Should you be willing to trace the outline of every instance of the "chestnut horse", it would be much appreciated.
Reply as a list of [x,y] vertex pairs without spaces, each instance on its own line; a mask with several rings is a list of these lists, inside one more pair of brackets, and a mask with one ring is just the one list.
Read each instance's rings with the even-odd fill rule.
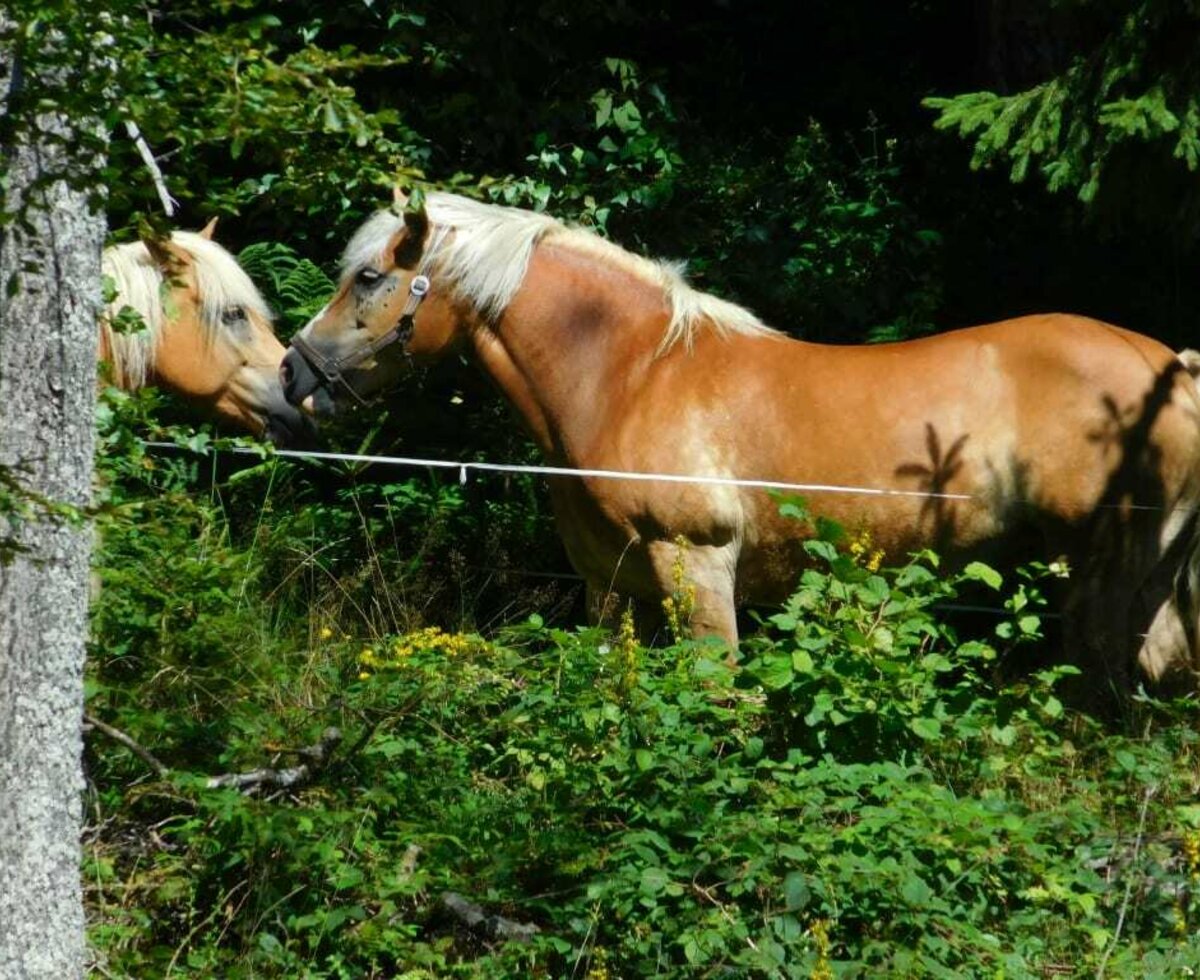
[[[427,362],[464,346],[513,405],[550,464],[567,467],[827,485],[807,493],[813,510],[869,534],[893,560],[929,546],[955,562],[977,557],[994,562],[1065,557],[1071,570],[1063,609],[1072,656],[1094,672],[1088,685],[1130,691],[1135,664],[1146,681],[1190,680],[1196,664],[1197,501],[1200,496],[1200,405],[1188,366],[1157,341],[1089,318],[1057,314],[1030,316],[913,341],[873,346],[828,346],[789,340],[740,307],[689,288],[675,266],[643,260],[585,230],[568,228],[548,216],[433,193],[421,209],[382,211],[367,221],[346,247],[342,282],[331,301],[298,335],[280,367],[285,393],[295,405],[322,386],[337,398],[361,400],[393,383],[410,362]],[[802,524],[781,517],[777,503],[763,489],[729,484],[628,480],[594,475],[551,479],[552,505],[570,558],[596,598],[614,589],[652,607],[673,590],[672,565],[681,559],[696,590],[693,632],[737,643],[736,604],[777,600],[794,587],[804,560]]]
[[[151,383],[166,388],[219,419],[283,446],[312,444],[316,430],[310,418],[285,400],[277,375],[284,348],[273,332],[268,305],[232,255],[211,239],[215,220],[199,233],[175,232],[169,240],[131,243],[105,249],[102,272],[115,283],[116,295],[101,318],[98,358],[110,364],[115,385],[130,391]],[[135,318],[120,315],[126,308],[137,314]]]

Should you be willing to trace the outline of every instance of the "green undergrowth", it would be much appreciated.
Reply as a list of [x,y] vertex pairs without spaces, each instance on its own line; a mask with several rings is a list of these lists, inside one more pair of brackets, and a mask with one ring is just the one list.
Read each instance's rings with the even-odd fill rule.
[[[721,647],[692,640],[646,649],[631,629],[561,628],[537,613],[485,634],[411,607],[391,625],[335,598],[352,573],[314,577],[308,594],[280,589],[289,566],[265,526],[295,515],[237,521],[234,488],[204,478],[204,458],[146,459],[118,425],[108,433],[107,485],[87,710],[153,754],[164,773],[98,728],[87,734],[88,807],[84,875],[96,976],[214,977],[904,977],[1183,976],[1200,967],[1200,821],[1197,716],[1191,705],[1138,702],[1121,728],[1105,727],[1063,706],[1063,667],[1003,680],[1009,652],[1039,631],[1037,569],[1006,583],[982,565],[948,577],[927,554],[898,569],[876,569],[867,541],[840,547],[831,529],[809,545],[813,561],[792,598],[744,642],[735,666]],[[998,635],[966,641],[942,621],[941,606],[970,584],[1009,598]],[[507,942],[451,913],[445,896],[452,891],[497,920],[537,927],[527,942]],[[290,786],[210,787],[211,776],[306,767]]]

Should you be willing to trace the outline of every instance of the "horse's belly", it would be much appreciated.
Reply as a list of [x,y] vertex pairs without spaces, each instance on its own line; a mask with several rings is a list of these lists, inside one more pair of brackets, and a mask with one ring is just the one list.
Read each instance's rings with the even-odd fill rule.
[[[1007,506],[1008,501],[973,494],[969,500],[947,497],[859,497],[847,494],[811,494],[806,503],[813,518],[825,518],[841,526],[844,546],[854,542],[856,551],[889,564],[903,563],[915,551],[931,548],[951,566],[975,559],[1006,565],[1036,556],[1042,536],[1032,521],[1024,521],[1019,510]],[[777,502],[769,499],[747,509],[755,515],[746,527],[738,568],[739,595],[745,602],[773,602],[785,597],[794,589],[802,570],[810,561],[802,545],[813,536],[813,524],[779,516]]]

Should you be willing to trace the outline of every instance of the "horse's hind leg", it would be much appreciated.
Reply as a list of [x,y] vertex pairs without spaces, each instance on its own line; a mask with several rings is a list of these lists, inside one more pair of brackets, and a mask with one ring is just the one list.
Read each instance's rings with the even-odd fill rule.
[[1073,699],[1083,707],[1106,712],[1121,702],[1132,690],[1131,666],[1136,644],[1132,642],[1130,619],[1128,615],[1129,596],[1123,596],[1092,581],[1075,587],[1063,610],[1063,638],[1069,661],[1079,669],[1080,675],[1068,687]]
[[1081,671],[1066,687],[1066,691],[1079,706],[1108,715],[1119,709],[1136,687],[1135,668],[1138,653],[1151,613],[1139,599],[1151,582],[1156,559],[1150,554],[1133,552],[1125,538],[1125,547],[1097,549],[1077,562],[1073,558],[1063,608],[1063,641],[1068,661]]

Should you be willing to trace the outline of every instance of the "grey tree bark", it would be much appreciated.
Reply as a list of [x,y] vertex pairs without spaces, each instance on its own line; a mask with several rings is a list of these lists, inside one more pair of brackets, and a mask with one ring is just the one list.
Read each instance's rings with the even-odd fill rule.
[[[72,978],[84,975],[85,947],[80,872],[82,686],[91,533],[85,522],[71,515],[89,501],[94,442],[96,324],[100,298],[104,217],[88,208],[97,177],[96,122],[43,112],[6,128],[0,146],[4,223],[0,228],[0,978]],[[0,122],[13,123],[23,81],[9,31],[0,30]],[[58,86],[66,104],[71,78],[39,78],[39,94]],[[53,38],[37,39],[42,51]]]

